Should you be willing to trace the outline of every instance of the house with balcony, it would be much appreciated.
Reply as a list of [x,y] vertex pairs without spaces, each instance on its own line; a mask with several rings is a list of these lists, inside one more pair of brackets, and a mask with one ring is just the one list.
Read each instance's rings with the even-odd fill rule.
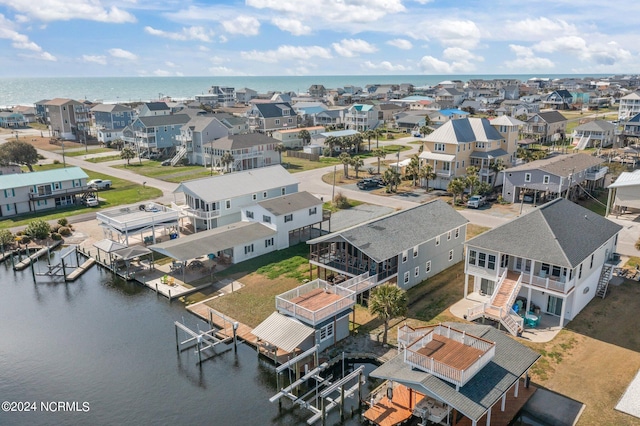
[[403,289],[408,289],[462,260],[462,246],[466,236],[466,225],[468,221],[454,209],[439,199],[412,208],[396,212],[381,218],[337,232],[316,238],[307,242],[310,246],[310,265],[317,268],[317,276],[329,281],[335,280],[341,277],[355,277],[364,274],[374,277],[377,283],[394,282]]
[[[277,140],[261,133],[248,133],[246,134],[229,135],[215,140],[204,146],[204,155],[213,162],[213,166],[221,170],[234,172],[237,171],[260,168],[280,163],[280,153],[276,152]],[[225,154],[229,154],[233,157],[233,161],[229,164],[224,164],[222,160]]]
[[568,197],[572,199],[578,196],[583,192],[583,188],[594,189],[603,187],[605,177],[609,168],[603,165],[605,159],[581,153],[550,156],[552,157],[533,161],[503,170],[504,178],[502,194],[505,201],[514,203],[526,200],[535,204],[540,204],[558,197]]
[[134,121],[134,110],[122,104],[99,104],[90,109],[93,116],[93,123],[98,141],[104,143],[123,138],[123,129]]
[[17,128],[27,126],[28,122],[24,115],[22,113],[16,112],[0,111],[0,127],[5,128]]
[[605,296],[613,267],[610,261],[616,251],[619,233],[622,227],[587,209],[564,198],[557,198],[511,221],[471,239],[466,243],[464,297],[468,298],[471,292],[488,299],[470,309],[467,315],[468,320],[484,317],[500,322],[514,336],[522,325],[522,318],[512,309],[518,297],[525,301],[520,312],[527,313],[538,307],[543,314],[556,318],[559,328],[565,327],[566,321],[573,320],[596,295]]
[[159,101],[157,102],[149,102],[142,104],[139,108],[138,115],[139,117],[160,116],[171,115],[171,109],[167,103],[163,101]]
[[46,210],[62,208],[78,204],[83,195],[90,195],[95,194],[94,190],[87,186],[88,175],[79,167],[68,167],[66,168],[37,172],[0,175],[0,216],[5,217],[28,213],[40,212]]
[[183,218],[195,232],[219,227],[241,221],[242,217],[242,207],[254,206],[257,202],[298,192],[298,181],[280,165],[266,167],[187,181],[181,183],[173,193],[183,193],[185,198],[185,204],[172,203],[173,208],[181,209]]
[[80,140],[89,131],[90,119],[90,110],[85,104],[71,99],[55,98],[44,103],[45,115],[45,121],[54,137],[59,137],[69,140]]
[[564,138],[566,134],[567,119],[558,111],[546,111],[533,114],[527,119],[522,132],[542,142],[550,143],[551,142],[558,141]]
[[[381,424],[386,420],[409,420],[412,415],[422,420],[422,424],[462,424],[477,425],[504,424],[497,417],[507,411],[515,414],[534,393],[536,389],[529,389],[528,372],[540,357],[538,353],[518,342],[491,326],[462,323],[444,323],[437,325],[413,328],[405,324],[398,329],[399,354],[371,372],[369,376],[388,381],[381,394],[372,394],[372,407],[364,413],[365,419]],[[405,394],[404,402],[398,405],[396,394]]]
[[640,137],[640,113],[633,116],[623,123],[623,136],[628,137]]
[[252,89],[248,88],[243,88],[235,91],[236,100],[238,103],[247,104],[253,99],[254,99],[258,97],[258,92]]
[[26,121],[27,124],[30,123],[36,122],[38,118],[36,114],[36,110],[33,106],[29,106],[19,105],[17,106],[13,107],[12,112],[18,113],[22,115]]
[[378,113],[373,105],[367,104],[354,104],[347,109],[344,116],[344,124],[346,129],[355,130],[362,132],[370,129],[374,129],[379,125],[380,121],[378,117]]
[[180,144],[176,154],[179,157],[177,161],[184,157],[188,158],[190,164],[207,165],[211,166],[213,162],[213,158],[211,154],[212,144],[215,140],[225,137],[229,135],[229,128],[219,120],[217,116],[197,116],[193,117],[185,124],[181,127],[179,136],[177,136],[177,140]]
[[[504,149],[508,152],[509,156],[508,161],[505,161],[505,166],[509,167],[510,166],[515,165],[517,159],[516,155],[518,147],[518,142],[520,133],[525,124],[524,122],[517,119],[512,116],[503,115],[498,117],[497,117],[490,120],[491,125],[502,135],[506,143],[506,147]],[[500,176],[496,176],[496,184],[501,184],[502,180]]]
[[306,130],[312,138],[317,135],[326,131],[324,126],[313,126],[311,127],[306,127],[294,129],[290,129],[277,131],[273,132],[272,137],[287,148],[301,148],[307,143],[299,136],[301,131]]
[[249,120],[250,130],[261,133],[270,133],[279,130],[298,127],[298,117],[294,110],[289,102],[267,102],[265,103],[254,103],[250,109],[245,113]]
[[640,92],[636,91],[619,98],[618,120],[622,122],[628,120],[636,115],[640,114]]
[[314,126],[326,126],[344,127],[344,120],[346,109],[333,109],[320,112],[314,115]]
[[571,109],[573,102],[573,96],[568,90],[564,89],[559,89],[552,92],[545,97],[542,101],[543,105],[547,108],[558,110],[564,110]]
[[514,132],[518,125],[517,123],[498,124],[494,127],[488,119],[482,118],[466,118],[449,121],[431,133],[423,138],[424,144],[424,150],[419,156],[422,165],[430,164],[437,177],[429,182],[434,188],[445,189],[454,177],[466,175],[466,167],[473,166],[478,167],[481,180],[492,185],[497,178],[496,174],[491,168],[491,164],[500,159],[506,165],[511,164],[511,159],[515,153],[514,147],[496,128],[504,127],[505,134],[511,139],[516,137],[507,133]]
[[572,145],[577,149],[581,150],[589,147],[602,148],[612,146],[616,138],[615,129],[616,131],[616,125],[604,120],[594,120],[580,125],[575,128],[572,136]]
[[468,112],[457,109],[443,109],[431,112],[429,115],[430,125],[435,128],[440,126],[449,121],[454,120],[466,118],[470,115]]
[[459,106],[463,102],[466,97],[465,91],[464,92],[452,87],[448,88],[443,88],[438,90],[435,95],[435,99],[437,103],[441,105],[442,108],[454,108]]
[[126,143],[135,147],[136,151],[142,154],[146,152],[160,153],[163,155],[171,155],[180,143],[179,137],[181,133],[181,128],[192,119],[188,114],[175,114],[173,115],[140,116],[123,130],[123,139]]

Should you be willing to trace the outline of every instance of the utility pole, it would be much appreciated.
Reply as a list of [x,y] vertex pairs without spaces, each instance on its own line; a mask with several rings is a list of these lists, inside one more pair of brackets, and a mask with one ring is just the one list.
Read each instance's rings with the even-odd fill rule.
[[332,194],[331,203],[333,203],[335,198],[335,193],[336,175],[336,165],[334,165],[333,179],[333,183]]

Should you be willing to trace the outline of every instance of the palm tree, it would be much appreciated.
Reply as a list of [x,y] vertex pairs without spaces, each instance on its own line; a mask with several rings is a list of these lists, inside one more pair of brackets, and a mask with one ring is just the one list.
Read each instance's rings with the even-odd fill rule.
[[274,150],[279,154],[279,163],[282,164],[282,152],[286,151],[287,149],[284,144],[280,143],[279,143],[275,146]]
[[396,170],[392,168],[388,168],[385,172],[383,176],[384,181],[385,181],[387,186],[387,190],[390,192],[394,191],[394,189],[397,189],[397,186],[400,182],[400,174]]
[[359,133],[354,135],[351,138],[351,143],[355,148],[356,154],[360,153],[359,152],[360,146],[361,145],[363,141],[363,137],[362,134]]
[[377,168],[377,172],[378,176],[380,174],[381,160],[385,158],[387,154],[385,150],[377,148],[373,151],[373,156],[377,158],[378,160]]
[[506,169],[506,167],[502,159],[498,159],[493,162],[489,164],[489,169],[495,173],[494,180],[493,178],[491,188],[492,190],[496,187],[495,186],[499,173]]
[[430,127],[426,125],[420,127],[420,132],[422,136],[423,137],[432,133],[433,131],[434,130]]
[[339,157],[339,158],[342,163],[344,167],[344,175],[345,179],[348,179],[348,168],[351,162],[351,158],[350,154],[346,152],[342,152]]
[[419,176],[426,181],[426,188],[425,192],[429,192],[429,181],[432,180],[436,179],[437,175],[436,174],[433,170],[433,166],[427,162],[420,170]]
[[123,159],[127,160],[127,165],[130,165],[130,160],[136,157],[136,152],[131,147],[127,146],[121,150],[120,155],[121,159]]
[[230,151],[225,151],[221,157],[220,162],[229,172],[229,167],[235,160],[233,156]]
[[340,142],[338,138],[334,136],[330,136],[326,138],[325,143],[325,144],[329,146],[331,153],[331,157],[333,157],[335,148],[335,146],[339,144],[339,142]]
[[533,156],[532,152],[528,149],[523,147],[519,147],[516,153],[516,157],[521,159],[526,163],[527,163],[533,160]]
[[457,202],[457,196],[463,194],[467,186],[466,180],[461,177],[456,177],[450,181],[447,187],[447,191],[451,192],[453,195],[453,205],[455,206]]
[[372,291],[369,300],[369,312],[375,315],[383,321],[384,325],[383,340],[383,344],[387,345],[387,340],[389,324],[390,319],[406,315],[407,309],[407,296],[406,291],[395,285],[386,283],[379,286]]
[[418,155],[413,155],[411,158],[409,165],[406,167],[405,171],[405,175],[408,176],[410,175],[412,178],[412,186],[415,187],[416,185],[417,178],[420,171],[420,168],[419,159]]
[[378,150],[379,146],[379,138],[382,133],[383,133],[382,129],[378,129],[378,128],[374,130],[375,135],[376,139],[376,147]]
[[375,132],[373,130],[369,129],[370,130],[365,131],[363,135],[368,141],[368,151],[371,151],[371,139],[374,135],[375,137]]
[[358,174],[361,167],[364,166],[364,162],[362,158],[357,155],[353,157],[352,156],[350,164],[353,168],[355,172],[356,176],[355,176],[357,180],[358,178]]
[[466,175],[467,185],[465,185],[469,187],[469,195],[474,195],[474,188],[480,183],[480,179],[478,175],[479,169],[475,166],[470,166],[466,168]]
[[309,132],[306,129],[299,131],[298,136],[301,140],[302,139],[304,145],[305,145],[309,144],[311,140],[311,136]]

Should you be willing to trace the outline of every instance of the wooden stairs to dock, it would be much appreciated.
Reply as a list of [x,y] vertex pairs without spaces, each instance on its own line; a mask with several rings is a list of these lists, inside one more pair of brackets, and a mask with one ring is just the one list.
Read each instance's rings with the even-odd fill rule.
[[612,276],[613,269],[613,265],[605,263],[603,266],[599,279],[596,292],[596,295],[604,298],[606,295],[607,289]]

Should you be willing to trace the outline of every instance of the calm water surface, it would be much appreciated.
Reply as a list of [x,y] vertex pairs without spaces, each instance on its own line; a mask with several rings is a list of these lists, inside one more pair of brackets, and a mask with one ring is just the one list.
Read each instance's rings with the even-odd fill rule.
[[[131,424],[148,425],[284,425],[305,424],[311,412],[292,407],[290,401],[284,401],[282,410],[267,401],[276,391],[274,366],[259,359],[253,349],[241,343],[235,354],[231,345],[216,350],[217,356],[197,366],[197,356],[190,350],[177,355],[173,322],[179,320],[194,328],[198,322],[180,303],[173,303],[138,285],[115,279],[110,273],[95,267],[74,283],[50,283],[41,278],[34,284],[30,271],[14,272],[8,264],[0,265],[0,401],[36,402],[40,411],[40,402],[68,402],[89,403],[89,411],[69,413],[56,412],[0,413],[0,425],[127,425]],[[340,424],[337,412],[332,414],[327,424]],[[358,424],[357,416],[344,424]],[[200,322],[201,330],[207,326]]]

